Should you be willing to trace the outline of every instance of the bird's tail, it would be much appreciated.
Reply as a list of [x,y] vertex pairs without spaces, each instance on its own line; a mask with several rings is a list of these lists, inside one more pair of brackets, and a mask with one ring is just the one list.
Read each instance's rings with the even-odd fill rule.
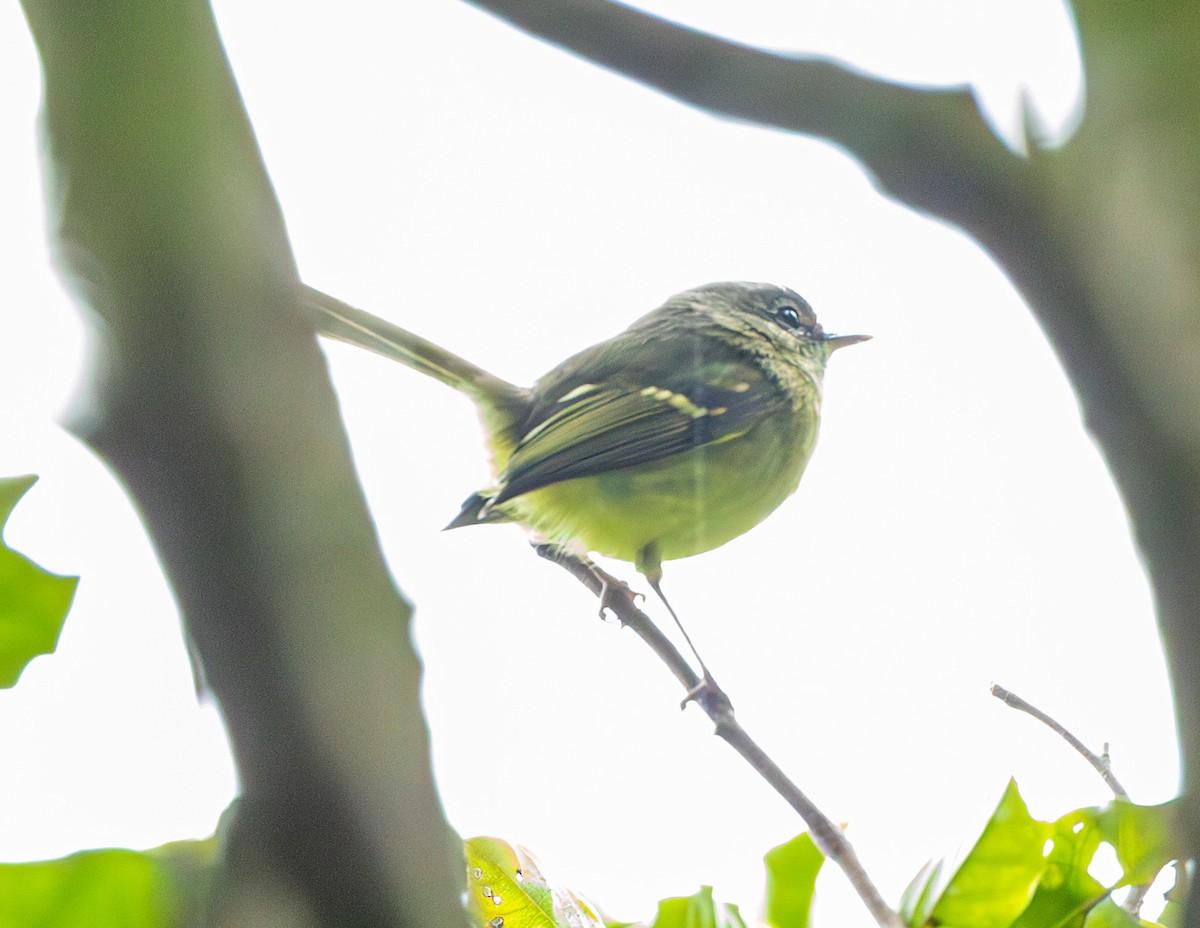
[[316,330],[321,334],[368,350],[397,361],[438,380],[466,394],[477,402],[494,439],[515,428],[529,404],[527,391],[497,377],[418,335],[306,285],[303,289],[304,303],[312,316]]

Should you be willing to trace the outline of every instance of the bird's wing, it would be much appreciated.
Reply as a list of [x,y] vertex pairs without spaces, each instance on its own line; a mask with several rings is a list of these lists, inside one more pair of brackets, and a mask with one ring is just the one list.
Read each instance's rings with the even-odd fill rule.
[[710,360],[702,369],[657,376],[570,385],[556,397],[545,397],[520,438],[503,475],[500,493],[492,500],[495,504],[549,484],[652,462],[696,448],[737,437],[762,418],[788,402],[778,387],[749,359]]

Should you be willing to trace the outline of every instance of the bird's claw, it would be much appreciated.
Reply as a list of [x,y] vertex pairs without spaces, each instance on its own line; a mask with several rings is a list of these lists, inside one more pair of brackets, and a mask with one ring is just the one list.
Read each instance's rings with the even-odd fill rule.
[[613,576],[600,568],[593,565],[592,570],[601,583],[601,589],[598,595],[600,604],[599,615],[601,619],[605,619],[608,612],[613,612],[620,619],[620,609],[617,607],[625,602],[635,603],[640,599],[644,599],[644,595],[633,590],[623,581]]
[[702,679],[688,691],[680,705],[681,710],[686,708],[689,703],[695,701],[705,713],[715,720],[722,716],[733,714],[733,703],[705,668]]

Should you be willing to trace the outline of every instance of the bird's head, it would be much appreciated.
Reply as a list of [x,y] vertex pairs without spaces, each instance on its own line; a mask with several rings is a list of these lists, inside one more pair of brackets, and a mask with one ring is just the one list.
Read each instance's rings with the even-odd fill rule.
[[786,354],[791,350],[823,362],[834,350],[871,339],[869,335],[837,335],[826,333],[818,321],[810,304],[795,291],[770,284],[749,282],[721,282],[701,286],[678,294],[667,301],[662,310],[677,313],[681,319],[689,317],[697,324],[715,324],[739,337],[748,337],[754,340],[766,338],[770,344]]

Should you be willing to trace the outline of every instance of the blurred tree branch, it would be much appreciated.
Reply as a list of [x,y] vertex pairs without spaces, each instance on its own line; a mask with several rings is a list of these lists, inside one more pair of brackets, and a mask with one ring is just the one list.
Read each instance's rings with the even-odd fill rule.
[[[1194,67],[1195,48],[1200,47],[1200,5],[1115,4],[1078,0],[1074,5],[1086,70],[1087,111],[1076,136],[1057,150],[1034,149],[1027,158],[1006,150],[990,133],[967,90],[918,90],[858,74],[834,62],[771,53],[728,41],[604,0],[469,0],[527,32],[686,103],[715,114],[823,138],[842,147],[872,174],[883,193],[971,233],[1007,272],[1044,328],[1079,395],[1087,425],[1101,446],[1123,495],[1150,574],[1171,670],[1184,758],[1188,840],[1194,855],[1200,850],[1200,597],[1200,414],[1200,174],[1200,70]],[[1192,904],[1188,924],[1200,927],[1200,904]]]
[[223,925],[463,925],[461,846],[443,819],[430,772],[427,735],[418,700],[419,666],[408,637],[409,608],[388,578],[355,476],[326,369],[307,320],[297,312],[299,285],[279,211],[208,8],[202,0],[128,0],[82,5],[62,0],[24,0],[45,73],[45,123],[51,156],[48,183],[60,265],[96,316],[99,353],[90,418],[75,427],[117,470],[143,513],[230,729],[243,787],[215,917]]

